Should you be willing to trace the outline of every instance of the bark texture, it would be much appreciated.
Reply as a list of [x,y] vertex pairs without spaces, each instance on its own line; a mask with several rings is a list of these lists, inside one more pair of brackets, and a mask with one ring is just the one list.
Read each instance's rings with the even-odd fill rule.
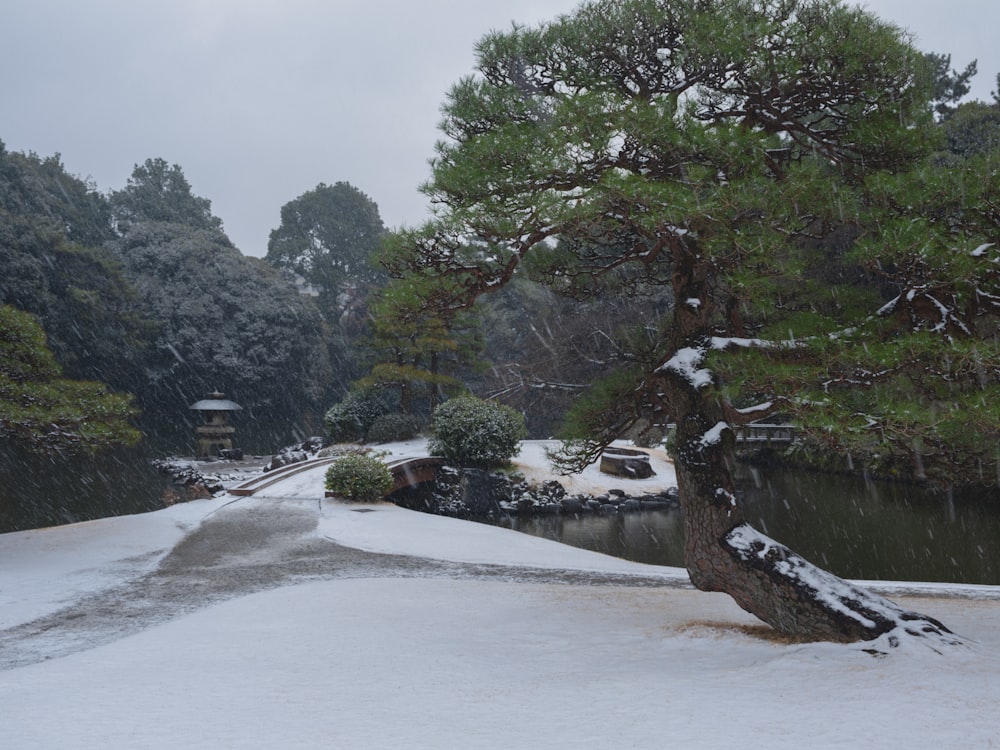
[[731,472],[734,436],[730,428],[713,424],[701,414],[690,414],[679,423],[676,465],[681,504],[684,511],[686,540],[685,563],[693,584],[700,590],[728,593],[741,607],[781,632],[805,639],[844,642],[871,641],[887,635],[889,646],[896,645],[902,635],[931,637],[940,645],[957,645],[963,642],[936,619],[904,610],[888,600],[821,569],[751,527],[745,519],[737,498]]
[[[676,422],[675,461],[680,501],[685,516],[685,561],[692,583],[700,590],[728,593],[739,606],[782,633],[805,639],[844,642],[871,641],[886,636],[890,646],[898,643],[900,635],[927,636],[943,645],[963,642],[937,620],[901,608],[887,600],[821,569],[748,525],[737,496],[734,478],[735,434],[732,427],[761,417],[759,410],[750,415],[734,409],[719,389],[705,362],[711,350],[726,346],[711,336],[719,321],[716,312],[737,307],[717,304],[716,273],[696,246],[678,240],[673,243],[673,286],[676,304],[670,342],[671,358],[657,370],[655,391]],[[723,327],[730,331],[739,330],[732,319],[723,318]]]

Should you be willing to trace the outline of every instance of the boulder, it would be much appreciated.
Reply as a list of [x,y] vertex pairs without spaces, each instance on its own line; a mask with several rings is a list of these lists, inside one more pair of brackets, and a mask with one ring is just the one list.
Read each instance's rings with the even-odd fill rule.
[[615,447],[606,449],[602,455],[599,468],[601,472],[613,475],[635,479],[644,479],[655,475],[650,463],[649,455],[643,451],[632,449]]

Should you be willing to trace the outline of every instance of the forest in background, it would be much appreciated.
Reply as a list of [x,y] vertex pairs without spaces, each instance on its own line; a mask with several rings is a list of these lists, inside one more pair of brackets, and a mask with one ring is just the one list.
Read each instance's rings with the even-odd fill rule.
[[[50,351],[66,379],[103,382],[112,392],[134,396],[134,423],[155,452],[182,453],[191,446],[195,420],[187,406],[218,389],[240,404],[240,440],[248,452],[265,453],[322,431],[322,414],[364,376],[402,355],[379,336],[372,311],[389,279],[376,260],[385,230],[374,201],[347,183],[322,184],[286,204],[264,260],[245,256],[230,242],[208,199],[194,195],[180,167],[155,158],[137,166],[124,189],[106,192],[66,172],[58,155],[46,157],[7,151],[0,142],[0,304],[32,315],[42,327]],[[486,303],[469,326],[468,345],[448,360],[453,383],[514,404],[526,412],[534,437],[552,436],[568,397],[585,389],[617,349],[622,325],[639,320],[656,320],[670,303],[654,290],[640,299],[568,300],[525,278]],[[417,375],[407,409],[427,421],[430,386]],[[375,377],[371,382],[391,391],[400,380]],[[390,319],[382,324],[397,334],[404,324]],[[421,345],[418,341],[406,354],[412,358]]]
[[[500,291],[482,298],[470,314],[432,322],[414,311],[420,295],[390,280],[391,260],[382,247],[394,233],[383,226],[376,203],[348,183],[321,184],[285,204],[263,259],[244,256],[229,240],[208,199],[194,194],[180,167],[154,157],[137,166],[126,186],[108,191],[66,172],[59,155],[9,152],[0,141],[0,305],[15,315],[0,333],[4,356],[31,338],[31,361],[47,351],[52,360],[44,367],[0,374],[25,389],[86,381],[129,402],[95,401],[108,414],[109,434],[94,438],[95,445],[139,442],[141,457],[191,452],[195,419],[187,407],[216,389],[244,406],[238,422],[240,446],[250,453],[265,453],[322,431],[322,415],[354,386],[377,387],[398,411],[414,414],[425,425],[436,402],[464,388],[522,410],[532,438],[557,435],[568,409],[605,376],[654,348],[660,322],[673,304],[667,287],[624,278],[616,288],[575,288],[560,296],[542,282],[546,270],[526,268]],[[961,171],[996,154],[1000,141],[1000,102],[960,103],[976,65],[954,72],[947,56],[928,55],[938,75],[936,108],[941,147],[926,164],[942,173]],[[10,382],[0,416],[0,449],[7,466],[15,465],[32,442],[9,407]],[[831,247],[830,274],[855,273],[840,262],[840,248]],[[850,232],[829,235],[825,243],[851,243]],[[33,324],[41,327],[43,341],[24,334]],[[878,283],[858,272],[858,284]]]

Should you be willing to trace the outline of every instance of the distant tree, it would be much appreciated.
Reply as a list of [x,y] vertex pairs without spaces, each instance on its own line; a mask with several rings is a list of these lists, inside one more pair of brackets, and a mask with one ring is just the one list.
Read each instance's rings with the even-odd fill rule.
[[[373,363],[370,373],[361,379],[362,385],[395,388],[399,396],[400,412],[413,415],[415,398],[422,398],[426,404],[425,417],[434,411],[442,395],[462,390],[462,382],[455,376],[459,369],[473,365],[482,347],[474,316],[466,312],[441,312],[434,309],[424,294],[432,288],[415,274],[395,279],[379,291],[372,306],[372,325],[371,344]],[[382,255],[383,259],[391,267],[389,255]]]
[[933,82],[932,100],[935,111],[938,116],[945,118],[953,114],[960,100],[968,94],[971,88],[971,79],[977,74],[977,60],[971,61],[961,73],[951,68],[951,54],[925,53],[924,57],[930,70]]
[[384,275],[372,261],[372,256],[379,247],[385,230],[376,205],[370,198],[347,182],[338,182],[333,185],[321,184],[281,207],[281,225],[271,232],[265,259],[268,264],[302,279],[319,293],[319,305],[331,323],[338,323],[342,317],[358,317],[368,291],[383,281]]
[[43,329],[32,316],[9,306],[0,306],[0,443],[7,439],[36,451],[91,452],[116,445],[135,445],[142,435],[129,423],[136,413],[129,396],[111,394],[103,383],[71,380],[62,377],[62,371],[47,345]]
[[163,158],[149,158],[141,165],[136,165],[126,187],[110,194],[110,201],[116,222],[122,230],[129,224],[149,221],[184,224],[194,229],[222,229],[222,221],[211,213],[211,203],[208,199],[195,196],[179,164],[169,165]]
[[179,166],[169,166],[161,159],[150,159],[136,169],[125,188],[110,195],[120,236],[107,245],[121,264],[127,278],[137,288],[145,312],[158,326],[145,365],[145,381],[139,393],[143,410],[149,412],[162,435],[173,445],[189,432],[176,416],[210,391],[221,390],[244,407],[241,420],[256,427],[242,430],[242,446],[265,450],[317,425],[332,382],[326,329],[315,305],[262,261],[241,255],[221,229],[221,222],[211,214],[209,200],[194,195]]
[[67,173],[58,154],[44,158],[32,153],[26,154],[7,151],[0,140],[0,210],[9,216],[30,217],[32,226],[39,232],[56,234],[75,244],[91,247],[98,247],[113,235],[111,209],[105,197],[98,192],[95,186]]
[[987,153],[1000,146],[1000,103],[988,104],[981,102],[970,102],[959,105],[942,124],[946,136],[948,151],[961,157],[968,157]]
[[[836,0],[596,0],[548,25],[491,33],[478,44],[476,74],[462,80],[449,93],[431,179],[425,189],[439,212],[427,225],[409,233],[413,272],[441,276],[452,297],[440,304],[456,309],[509,283],[528,256],[549,256],[554,284],[569,276],[597,281],[629,266],[647,283],[670,284],[676,304],[660,330],[651,363],[624,367],[591,401],[584,421],[588,438],[566,457],[567,468],[584,465],[643,415],[657,414],[676,423],[673,452],[685,522],[687,570],[698,589],[727,592],[740,605],[784,633],[843,641],[883,639],[890,646],[903,634],[926,636],[937,644],[955,643],[946,628],[820,570],[746,523],[732,473],[736,427],[784,409],[844,437],[866,428],[866,412],[846,411],[853,396],[869,397],[887,377],[913,378],[948,345],[940,331],[958,335],[960,320],[971,334],[979,325],[959,303],[976,301],[988,331],[997,293],[988,263],[965,242],[990,243],[978,227],[951,244],[955,272],[975,269],[981,285],[962,286],[961,296],[942,298],[910,284],[890,307],[891,289],[872,282],[859,286],[839,238],[865,227],[867,181],[911,167],[934,148],[929,65],[894,26]],[[905,220],[880,213],[889,223],[877,233],[894,251],[915,262],[924,243],[905,230]],[[1000,361],[995,340],[978,340],[986,374]],[[937,280],[953,271],[926,262],[918,270]],[[987,393],[1000,392],[1000,383],[988,374]]]
[[5,151],[0,143],[0,304],[9,304],[36,315],[46,330],[49,346],[69,377],[108,382],[114,389],[132,391],[137,387],[149,331],[149,321],[142,316],[139,299],[113,256],[99,245],[114,236],[109,203],[92,186],[66,173],[57,156],[44,158]]
[[[316,307],[263,262],[240,254],[219,230],[197,229],[184,224],[147,222],[132,225],[125,235],[111,245],[158,328],[145,369],[147,381],[141,391],[144,409],[156,412],[159,424],[175,424],[188,405],[213,390],[222,390],[245,408],[245,420],[258,420],[257,448],[262,450],[289,436],[293,427],[308,431],[311,413],[316,420],[327,398],[331,379],[325,327]],[[244,446],[252,439],[250,430],[243,430]]]
[[[670,290],[662,286],[645,287],[606,285],[602,290],[585,285],[572,291],[564,285],[539,282],[535,273],[519,273],[501,291],[481,298],[477,303],[483,334],[483,367],[465,379],[471,389],[484,397],[496,398],[524,412],[530,436],[546,438],[561,432],[568,408],[598,379],[625,365],[650,359],[659,330],[657,322],[671,306]],[[655,437],[658,431],[652,421],[646,420],[631,437]]]

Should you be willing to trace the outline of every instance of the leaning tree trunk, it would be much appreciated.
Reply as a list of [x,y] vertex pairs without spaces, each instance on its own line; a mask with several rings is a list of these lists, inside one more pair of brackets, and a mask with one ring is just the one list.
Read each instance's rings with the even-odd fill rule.
[[[732,470],[736,437],[730,425],[734,419],[751,420],[734,409],[717,389],[714,376],[704,366],[709,352],[721,346],[710,333],[715,330],[714,268],[690,241],[676,239],[672,244],[674,298],[683,302],[676,305],[669,339],[673,356],[655,371],[651,384],[658,400],[677,423],[674,457],[686,536],[685,563],[692,582],[700,590],[728,593],[740,606],[780,632],[806,639],[847,642],[872,641],[886,635],[887,645],[897,645],[900,635],[926,636],[944,645],[963,642],[943,625],[932,618],[901,609],[893,603],[813,565],[747,524],[736,493]],[[740,334],[738,321],[727,320],[726,327]]]
[[715,422],[698,409],[679,418],[675,462],[686,535],[685,563],[693,583],[700,590],[726,592],[744,609],[781,632],[807,639],[847,642],[870,641],[886,635],[888,645],[896,645],[900,635],[929,636],[949,645],[962,642],[935,619],[905,610],[889,601],[817,567],[747,524],[735,491],[731,468],[736,436],[724,421]]

